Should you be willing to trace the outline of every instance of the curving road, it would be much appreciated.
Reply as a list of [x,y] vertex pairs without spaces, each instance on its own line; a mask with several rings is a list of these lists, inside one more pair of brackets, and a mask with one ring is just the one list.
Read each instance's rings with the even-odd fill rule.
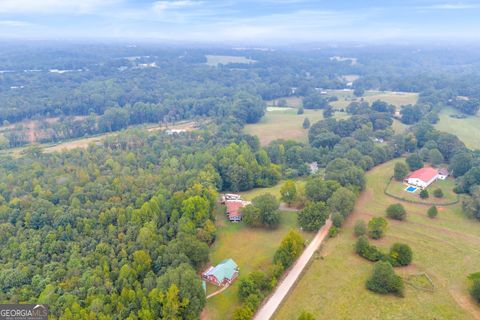
[[285,277],[276,288],[273,294],[269,296],[266,302],[262,305],[253,318],[255,320],[269,320],[273,315],[294,285],[315,252],[327,236],[332,224],[332,220],[328,219],[323,227],[319,231],[298,259]]

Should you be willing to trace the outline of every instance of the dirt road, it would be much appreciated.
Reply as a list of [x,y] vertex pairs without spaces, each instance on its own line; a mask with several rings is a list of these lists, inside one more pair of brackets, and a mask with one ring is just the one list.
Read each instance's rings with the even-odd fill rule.
[[255,320],[266,320],[270,319],[294,285],[315,252],[327,236],[332,223],[330,218],[322,228],[321,228],[312,241],[307,247],[283,280],[280,283],[276,288],[274,292],[260,308],[253,318]]

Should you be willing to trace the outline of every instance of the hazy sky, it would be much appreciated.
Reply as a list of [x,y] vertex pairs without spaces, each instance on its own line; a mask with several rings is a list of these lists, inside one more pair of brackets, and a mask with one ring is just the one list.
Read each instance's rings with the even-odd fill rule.
[[480,39],[480,0],[467,0],[459,2],[444,2],[440,0],[319,0],[315,1],[301,0],[178,0],[174,1],[114,0],[0,0],[0,37],[19,38],[103,38],[158,39],[187,41],[242,42],[317,41],[350,40],[365,41],[403,39]]

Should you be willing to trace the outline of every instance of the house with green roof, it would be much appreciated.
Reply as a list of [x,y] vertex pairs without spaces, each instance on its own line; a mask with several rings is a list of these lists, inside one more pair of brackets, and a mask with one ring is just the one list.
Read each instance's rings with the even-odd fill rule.
[[202,278],[206,281],[218,286],[224,286],[231,283],[238,277],[239,269],[237,264],[231,259],[225,259],[216,266],[214,267],[210,267],[209,269],[202,273]]

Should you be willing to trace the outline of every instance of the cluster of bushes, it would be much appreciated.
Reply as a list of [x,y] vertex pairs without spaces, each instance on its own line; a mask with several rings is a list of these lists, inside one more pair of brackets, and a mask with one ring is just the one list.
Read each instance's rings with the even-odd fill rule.
[[[387,221],[382,217],[374,217],[369,221],[368,225],[362,220],[358,220],[354,227],[354,234],[358,237],[355,247],[355,252],[362,257],[372,262],[376,262],[371,277],[366,281],[366,288],[376,293],[385,294],[391,293],[403,297],[404,293],[404,287],[403,280],[394,272],[393,267],[406,266],[410,264],[414,255],[408,244],[394,243],[387,254],[375,246],[370,244],[367,235],[373,239],[378,239],[384,236],[387,225]],[[390,206],[387,210],[387,216],[394,219],[403,220],[406,214],[404,208],[399,204]]]
[[244,320],[251,319],[260,303],[271,291],[276,285],[283,272],[290,267],[303,250],[304,246],[304,241],[300,234],[295,230],[291,230],[284,238],[281,243],[274,256],[273,264],[266,273],[258,270],[251,273],[246,277],[239,281],[239,297],[243,305],[236,309],[233,320]]
[[400,243],[396,243],[392,245],[388,254],[381,251],[375,246],[370,244],[366,236],[360,236],[357,241],[355,248],[356,253],[362,257],[368,260],[373,262],[380,261],[387,261],[393,266],[406,266],[410,264],[412,260],[413,256],[412,250],[408,245]]

